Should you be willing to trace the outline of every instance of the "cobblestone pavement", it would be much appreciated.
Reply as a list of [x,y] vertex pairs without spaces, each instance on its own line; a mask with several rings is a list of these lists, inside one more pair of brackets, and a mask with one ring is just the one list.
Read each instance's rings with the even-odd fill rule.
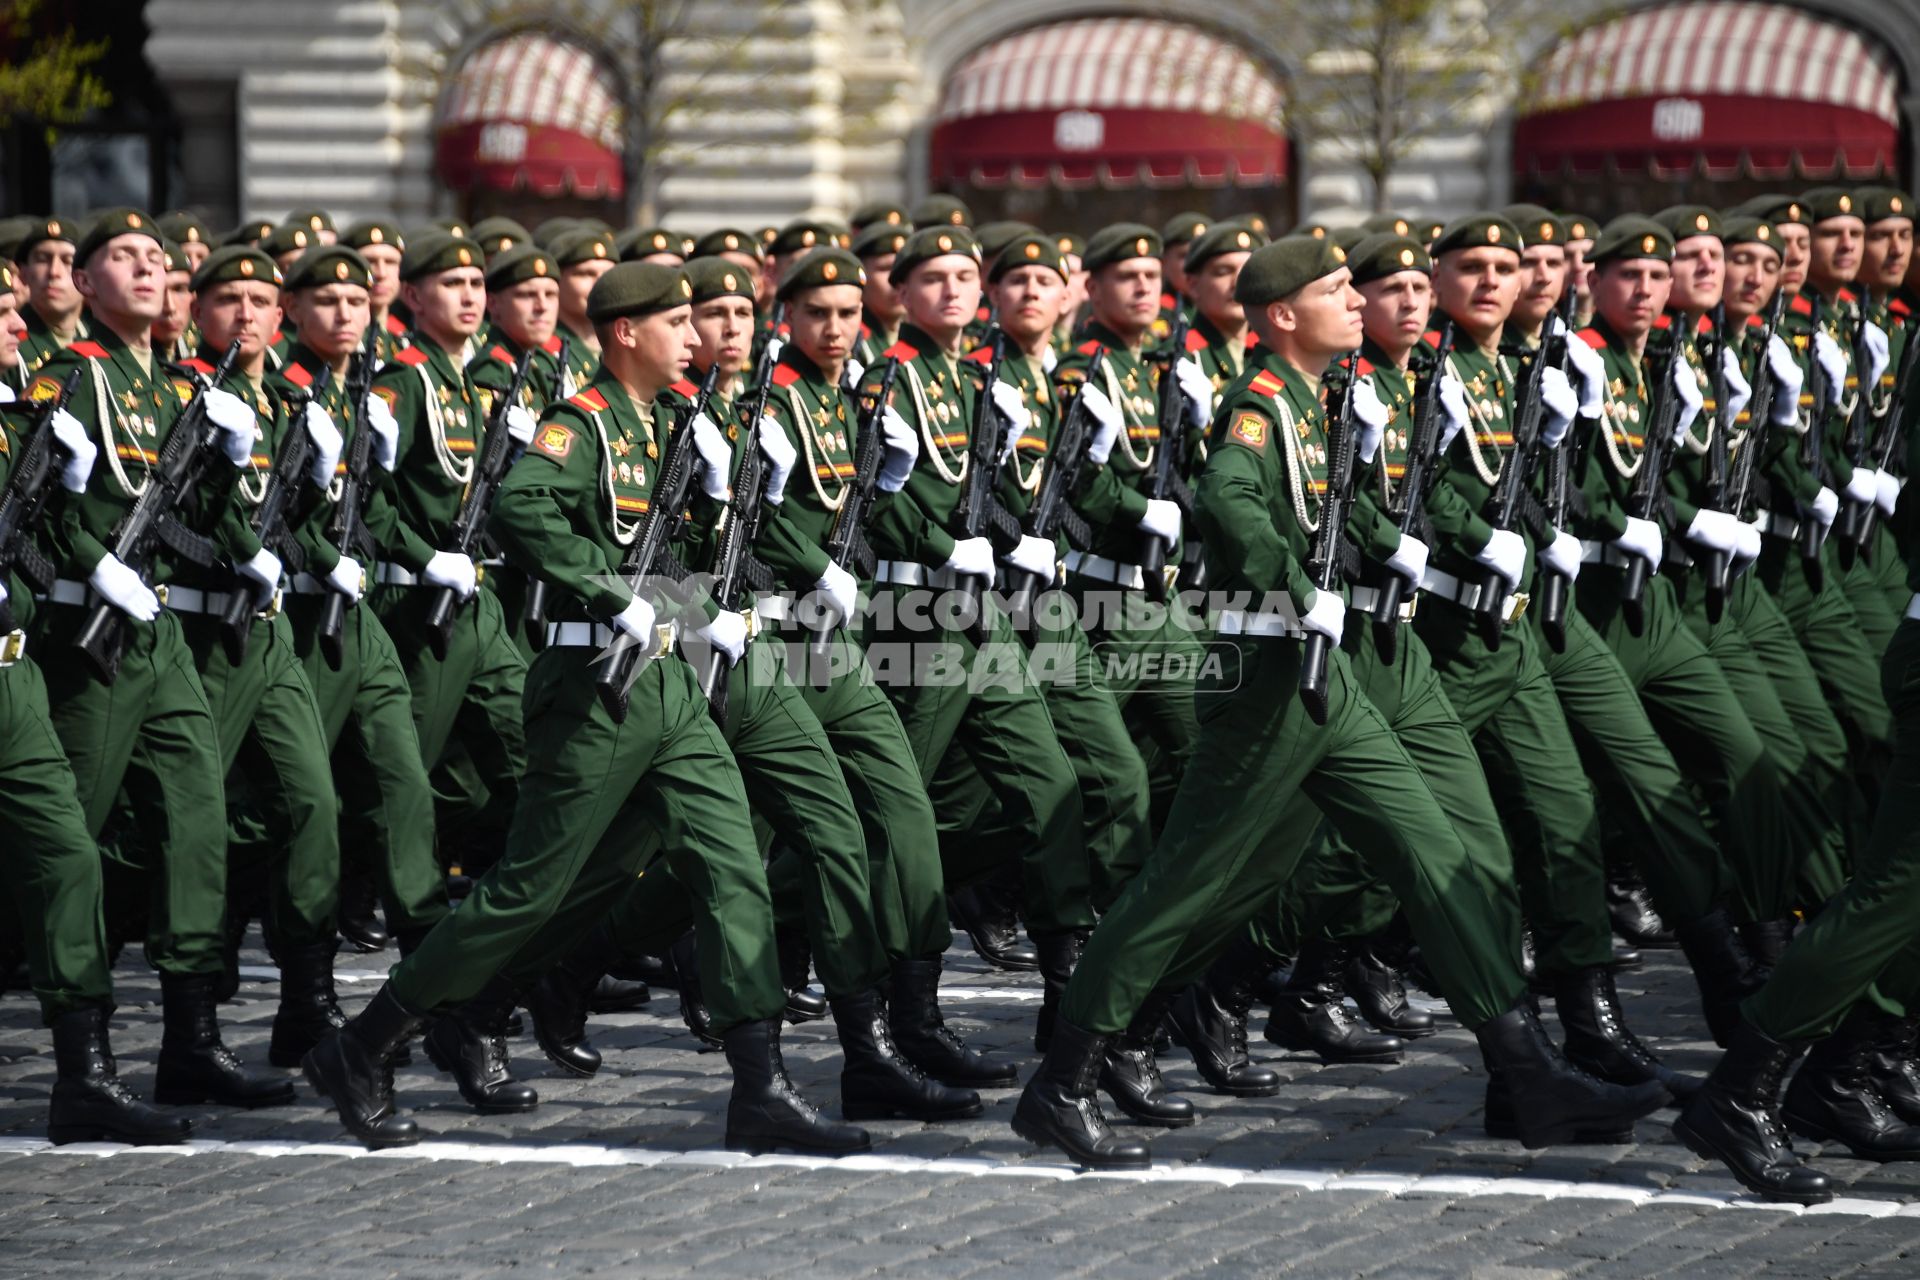
[[[1082,1176],[1017,1139],[1006,1124],[1016,1093],[993,1092],[984,1118],[957,1125],[874,1124],[875,1154],[839,1161],[734,1156],[719,1149],[728,1081],[719,1055],[694,1053],[668,990],[643,1011],[595,1020],[607,1067],[592,1081],[560,1077],[526,1037],[513,1043],[520,1074],[537,1082],[543,1104],[529,1116],[480,1118],[423,1059],[397,1073],[401,1096],[435,1140],[408,1151],[371,1156],[350,1145],[303,1082],[295,1105],[252,1113],[196,1108],[194,1142],[183,1148],[47,1147],[41,1137],[53,1059],[30,998],[14,991],[0,1000],[0,1276],[191,1274],[384,1277],[579,1274],[724,1277],[993,1276],[1384,1275],[1544,1280],[1548,1277],[1920,1275],[1920,1166],[1878,1165],[1822,1154],[1819,1164],[1841,1184],[1835,1204],[1808,1211],[1756,1204],[1669,1137],[1670,1111],[1640,1123],[1635,1145],[1525,1151],[1479,1133],[1481,1081],[1472,1037],[1449,1020],[1396,1066],[1327,1068],[1254,1041],[1287,1083],[1278,1098],[1241,1100],[1207,1094],[1183,1053],[1166,1055],[1166,1074],[1204,1113],[1196,1128],[1153,1135],[1157,1166],[1146,1175]],[[1038,976],[993,973],[957,949],[946,977],[948,1013],[968,1037],[1030,1063]],[[1689,982],[1670,951],[1620,982],[1637,1028],[1681,1069],[1706,1070],[1716,1051],[1686,1033],[1698,1020]],[[135,1089],[149,1089],[159,1033],[158,985],[134,952],[121,961],[115,1049]],[[277,992],[264,953],[251,948],[241,997],[224,1012],[229,1044],[261,1063]],[[786,1031],[791,1073],[814,1100],[833,1107],[838,1054],[827,1022]],[[390,955],[341,957],[343,1004],[357,1009]]]

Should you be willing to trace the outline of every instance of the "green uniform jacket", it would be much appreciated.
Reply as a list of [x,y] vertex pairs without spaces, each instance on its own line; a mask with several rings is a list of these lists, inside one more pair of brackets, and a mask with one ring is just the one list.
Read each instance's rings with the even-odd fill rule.
[[422,335],[376,375],[374,394],[386,402],[398,424],[396,470],[385,481],[391,501],[368,507],[368,528],[382,557],[418,574],[437,551],[450,548],[452,526],[459,513],[468,482],[483,453],[486,418],[478,391],[455,356]]
[[1087,325],[1082,341],[1062,359],[1054,375],[1057,382],[1070,387],[1084,381],[1095,352],[1106,349],[1101,388],[1122,415],[1124,427],[1105,466],[1085,466],[1074,504],[1093,528],[1092,554],[1127,564],[1138,563],[1141,543],[1140,521],[1145,517],[1155,455],[1161,438],[1156,375],[1139,351],[1127,348],[1113,332],[1097,321]]
[[[20,358],[29,373],[38,372],[63,349],[50,328],[30,304],[20,308],[27,332],[19,351]],[[72,337],[74,341],[85,340],[93,336],[83,314]]]
[[[1516,361],[1508,355],[1490,355],[1473,345],[1461,329],[1463,341],[1454,345],[1446,365],[1465,387],[1470,419],[1437,465],[1426,508],[1437,539],[1429,560],[1435,569],[1473,582],[1485,572],[1473,557],[1485,549],[1492,536],[1497,480],[1516,459],[1513,434],[1516,415]],[[1513,529],[1528,542],[1528,561],[1520,580],[1529,581],[1534,541],[1523,520]]]

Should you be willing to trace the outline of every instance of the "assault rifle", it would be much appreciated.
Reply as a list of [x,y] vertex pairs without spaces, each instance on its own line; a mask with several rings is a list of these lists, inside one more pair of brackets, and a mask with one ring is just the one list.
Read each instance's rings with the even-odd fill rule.
[[[1176,373],[1179,362],[1186,356],[1185,347],[1190,324],[1185,307],[1178,307],[1165,349],[1166,364],[1159,383],[1157,412],[1159,437],[1154,476],[1148,491],[1148,498],[1173,501],[1180,507],[1182,523],[1192,518],[1195,506],[1192,492],[1181,473],[1188,444],[1187,420]],[[1157,535],[1142,532],[1139,558],[1143,588],[1148,598],[1157,603],[1166,600],[1170,588],[1164,571],[1169,544]]]
[[[721,516],[712,568],[712,595],[721,610],[736,610],[751,602],[755,592],[771,590],[776,586],[771,571],[753,556],[752,548],[762,522],[767,464],[756,433],[769,396],[774,365],[769,346],[762,350],[752,381],[740,407],[739,430],[747,434],[731,484],[732,500]],[[728,670],[732,664],[716,646],[703,680],[703,689],[716,722],[726,725],[729,696]]]
[[[304,418],[305,409],[321,395],[332,369],[324,364],[309,389],[284,395],[289,424],[273,459],[266,490],[252,520],[253,529],[262,546],[275,552],[290,570],[299,571],[305,569],[305,550],[289,535],[287,527],[288,508],[299,495],[312,449]],[[256,612],[252,584],[237,574],[221,620],[221,639],[230,664],[238,665],[245,656]]]
[[[1341,549],[1353,497],[1355,428],[1354,399],[1358,378],[1359,351],[1353,351],[1345,361],[1348,376],[1327,416],[1327,485],[1307,569],[1317,591],[1339,592],[1342,567]],[[1309,632],[1305,638],[1299,682],[1301,700],[1314,724],[1325,724],[1328,713],[1327,665],[1330,641],[1323,633]]]
[[[1627,500],[1630,515],[1658,524],[1666,505],[1665,476],[1673,444],[1674,427],[1678,420],[1680,399],[1673,386],[1674,370],[1681,357],[1683,338],[1677,327],[1671,330],[1666,347],[1650,362],[1653,406],[1642,439],[1641,465]],[[1631,634],[1639,637],[1644,626],[1644,590],[1650,573],[1656,568],[1641,556],[1630,555],[1624,570],[1621,592],[1621,614]]]
[[[1091,532],[1069,503],[1077,485],[1096,426],[1090,409],[1077,394],[1063,420],[1047,456],[1041,485],[1023,523],[1026,533],[1052,543],[1063,531],[1070,541],[1083,548],[1091,544]],[[1036,595],[1052,582],[1032,573],[1012,569],[1009,580],[1009,614],[1022,625],[1031,625]],[[1097,348],[1088,366],[1085,386],[1091,386],[1104,368],[1106,349]]]
[[[57,397],[47,404],[16,460],[4,492],[0,494],[0,585],[4,585],[11,571],[18,570],[29,585],[42,592],[50,591],[57,576],[57,568],[34,544],[33,537],[59,464],[57,454],[64,453],[53,436],[53,416],[64,409],[81,381],[83,371],[76,369],[69,374]],[[0,644],[16,630],[10,602],[0,599]]]
[[[373,438],[368,409],[377,365],[378,332],[369,324],[362,349],[347,376],[346,391],[352,417],[352,435],[347,445],[341,494],[334,505],[326,537],[342,555],[361,560],[363,566],[370,547],[364,517],[368,492],[373,482]],[[348,598],[336,590],[329,590],[324,600],[316,633],[320,650],[330,669],[339,670],[343,655],[343,631]]]
[[[1455,338],[1455,323],[1449,318],[1442,325],[1434,351],[1434,364],[1430,375],[1420,388],[1413,408],[1406,464],[1399,490],[1401,498],[1397,524],[1403,536],[1421,537],[1426,526],[1425,492],[1431,473],[1438,460],[1441,425],[1440,385]],[[1372,610],[1376,643],[1383,661],[1392,662],[1396,648],[1399,613],[1407,582],[1399,573],[1387,572]]]
[[[853,456],[854,473],[849,479],[823,546],[831,562],[861,580],[872,576],[877,566],[875,555],[865,538],[865,523],[873,501],[883,451],[884,417],[901,361],[896,356],[887,360],[877,389],[859,425]],[[848,619],[826,619],[816,628],[809,644],[810,659],[816,663],[826,660],[831,650],[832,636]]]

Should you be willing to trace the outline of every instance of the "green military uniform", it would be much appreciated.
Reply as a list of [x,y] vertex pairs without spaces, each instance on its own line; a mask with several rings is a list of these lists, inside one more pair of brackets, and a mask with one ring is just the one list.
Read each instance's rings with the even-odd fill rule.
[[[1908,600],[1896,532],[1898,508],[1892,517],[1876,510],[1872,540],[1847,575],[1848,594],[1856,603],[1856,613],[1870,633],[1876,652],[1884,653]],[[1869,289],[1862,304],[1864,318],[1879,326],[1889,337],[1889,362],[1876,387],[1870,390],[1871,425],[1869,439],[1878,442],[1888,432],[1900,432],[1902,425],[1889,419],[1894,409],[1895,384],[1907,344],[1914,340],[1912,307],[1897,295],[1874,295]],[[1889,463],[1896,473],[1905,464],[1896,445]]]
[[[20,315],[27,331],[19,350],[20,360],[28,373],[37,372],[62,350],[65,345],[30,302],[20,308]],[[82,225],[74,219],[56,215],[48,218],[34,220],[14,251],[18,262],[24,265],[35,245],[44,241],[61,241],[76,245],[83,233]],[[84,340],[92,336],[84,311],[67,341]]]

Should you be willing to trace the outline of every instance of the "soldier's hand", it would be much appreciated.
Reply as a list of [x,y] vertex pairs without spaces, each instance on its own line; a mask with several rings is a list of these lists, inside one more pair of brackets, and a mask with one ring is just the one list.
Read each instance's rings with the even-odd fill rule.
[[1774,384],[1770,413],[1770,426],[1788,426],[1797,422],[1799,398],[1805,379],[1788,343],[1776,333],[1769,342],[1766,356]]
[[1599,353],[1584,340],[1576,335],[1570,335],[1566,338],[1568,358],[1579,397],[1579,416],[1598,419],[1604,409],[1607,386],[1604,363]]
[[785,487],[797,458],[797,453],[791,440],[776,420],[764,414],[756,424],[756,439],[767,464],[767,474],[763,494],[766,503],[777,507],[783,500]]
[[1901,478],[1887,471],[1876,471],[1877,483],[1876,504],[1887,519],[1893,517],[1904,482]]
[[883,447],[884,455],[877,481],[877,489],[891,493],[900,491],[910,477],[917,461],[919,440],[913,429],[892,405],[888,405],[882,412]]
[[1418,588],[1424,576],[1429,556],[1429,548],[1424,542],[1408,534],[1403,533],[1396,548],[1386,561],[1386,567],[1406,580],[1412,588]]
[[1831,527],[1838,511],[1838,497],[1830,488],[1822,486],[1816,495],[1809,509],[1809,514],[1814,521],[1824,527]]
[[466,556],[448,551],[439,551],[434,553],[422,572],[422,577],[431,584],[452,590],[463,600],[472,597],[477,585],[474,563]]
[[237,574],[254,585],[254,598],[258,606],[271,598],[279,583],[282,567],[280,559],[269,550],[263,548],[245,562],[234,566]]
[[1555,529],[1553,538],[1541,548],[1538,554],[1542,563],[1569,582],[1576,580],[1581,568],[1583,548],[1580,540],[1569,533]]
[[1736,576],[1757,561],[1762,549],[1762,534],[1755,524],[1742,523],[1738,525],[1739,535],[1738,541],[1733,551],[1732,572]]
[[515,442],[523,446],[530,445],[537,425],[533,414],[522,405],[512,405],[507,408],[504,418],[509,437]]
[[368,401],[367,421],[373,435],[373,451],[376,463],[384,470],[393,471],[397,463],[398,423],[389,406],[379,396],[369,396]]
[[1019,543],[1003,557],[1005,563],[1014,568],[1049,581],[1053,579],[1056,561],[1055,546],[1048,540],[1032,535],[1023,535]]
[[308,403],[303,416],[303,424],[312,443],[312,451],[307,478],[315,487],[325,489],[333,478],[343,447],[343,436],[331,418],[318,403]]
[[1813,354],[1823,373],[1826,392],[1825,403],[1814,406],[1817,411],[1823,413],[1843,396],[1846,367],[1845,355],[1832,337],[1823,330],[1815,330],[1812,340]]
[[1540,392],[1544,411],[1541,424],[1542,441],[1549,448],[1558,447],[1579,410],[1578,397],[1571,383],[1562,371],[1552,366],[1542,370]]
[[1870,468],[1862,467],[1855,467],[1845,488],[1846,497],[1855,504],[1866,504],[1876,500],[1878,493],[1878,473]]
[[1860,386],[1864,389],[1877,387],[1890,362],[1889,336],[1881,327],[1870,321],[1863,321],[1862,340],[1867,352],[1868,368],[1860,372],[1861,380]]
[[1707,548],[1732,554],[1739,541],[1740,522],[1732,514],[1707,508],[1699,508],[1684,534],[1687,540]]
[[1687,434],[1694,422],[1703,404],[1703,397],[1695,371],[1685,360],[1677,359],[1673,362],[1672,385],[1680,403],[1674,426],[1673,442],[1677,445]]
[[54,411],[51,424],[54,438],[66,455],[61,471],[60,480],[62,487],[73,493],[83,493],[97,457],[98,450],[81,422],[64,408]]
[[1752,396],[1752,387],[1742,371],[1736,353],[1730,348],[1721,351],[1722,373],[1726,392],[1724,402],[1718,406],[1718,421],[1729,430],[1737,420],[1738,416],[1750,403]]
[[1087,458],[1097,465],[1105,465],[1123,425],[1122,415],[1102,389],[1090,384],[1083,384],[1079,394],[1097,425],[1087,448]]
[[256,416],[254,410],[235,395],[217,388],[211,388],[205,393],[204,404],[207,418],[220,430],[220,445],[223,453],[234,466],[245,466],[251,456],[256,437]]
[[695,630],[695,634],[720,651],[725,653],[730,664],[738,662],[743,654],[747,639],[747,625],[740,613],[722,611],[704,625]]
[[1174,368],[1180,391],[1185,402],[1189,425],[1197,430],[1206,428],[1211,418],[1213,407],[1213,385],[1195,357],[1178,361]]
[[1634,517],[1627,516],[1625,532],[1613,543],[1620,551],[1636,555],[1647,561],[1650,566],[1657,568],[1663,559],[1664,539],[1658,523]]
[[1438,452],[1444,455],[1457,435],[1468,426],[1470,414],[1465,385],[1453,374],[1449,372],[1442,375],[1439,398],[1442,421]]
[[815,585],[815,590],[822,598],[818,603],[833,611],[838,621],[846,621],[856,616],[858,605],[858,584],[852,574],[841,566],[829,561],[825,572]]
[[957,540],[953,551],[943,569],[957,576],[968,577],[991,578],[994,572],[994,555],[990,541],[985,536]]
[[1354,415],[1359,425],[1356,442],[1356,455],[1361,462],[1370,463],[1376,454],[1390,415],[1386,407],[1381,401],[1371,379],[1364,379],[1356,385],[1353,400]]
[[157,597],[131,568],[112,554],[107,554],[96,566],[89,577],[89,586],[111,605],[138,621],[151,622],[160,612],[161,606]]
[[785,345],[785,341],[777,335],[770,335],[767,341],[767,349],[770,353],[770,360],[775,363],[779,361]]
[[1138,525],[1142,531],[1160,538],[1171,548],[1178,538],[1181,526],[1181,514],[1178,506],[1174,501],[1163,499],[1147,499],[1147,508]]
[[359,602],[364,590],[365,572],[363,567],[356,559],[341,555],[326,579],[328,587],[343,596],[351,603]]
[[[866,366],[850,356],[846,359],[843,377],[843,384],[850,388],[857,388],[864,374]],[[778,359],[777,353],[773,358]]]
[[726,502],[730,496],[731,451],[725,436],[711,419],[703,413],[695,417],[692,426],[693,440],[699,463],[702,489],[707,496],[717,502]]
[[1301,628],[1325,636],[1335,648],[1340,644],[1344,633],[1344,623],[1347,610],[1346,601],[1337,590],[1315,590],[1312,603],[1300,619]]
[[999,462],[1003,464],[1012,451],[1020,434],[1030,428],[1032,416],[1019,389],[1011,384],[1001,381],[994,384],[990,391],[996,412],[1004,421],[1006,428],[1002,433],[1003,442]]
[[1519,534],[1511,530],[1492,530],[1487,545],[1473,557],[1479,563],[1493,570],[1512,588],[1517,587],[1525,565],[1526,544]]
[[651,643],[655,626],[655,610],[645,599],[636,596],[622,611],[611,620],[611,627],[644,644]]

